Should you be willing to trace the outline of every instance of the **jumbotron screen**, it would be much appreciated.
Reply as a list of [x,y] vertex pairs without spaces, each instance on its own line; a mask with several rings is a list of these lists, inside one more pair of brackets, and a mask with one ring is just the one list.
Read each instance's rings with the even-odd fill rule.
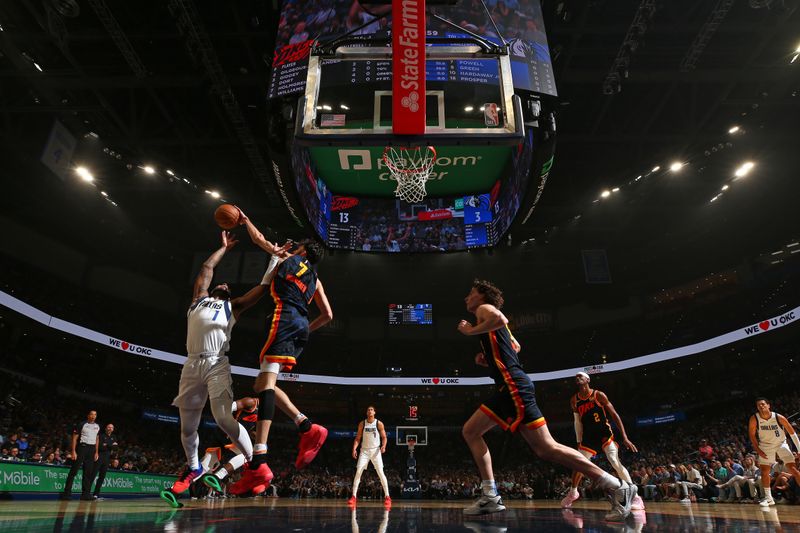
[[433,315],[432,304],[389,304],[388,309],[389,325],[431,325],[433,322]]

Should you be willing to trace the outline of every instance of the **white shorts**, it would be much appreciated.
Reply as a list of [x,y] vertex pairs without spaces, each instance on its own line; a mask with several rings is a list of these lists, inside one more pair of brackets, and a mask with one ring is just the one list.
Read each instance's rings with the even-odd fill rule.
[[758,465],[772,465],[776,463],[776,455],[786,464],[790,464],[795,462],[795,457],[786,442],[776,446],[760,446],[760,449],[767,455],[767,459],[764,459],[759,453],[758,460]]
[[383,470],[383,466],[382,455],[379,448],[374,448],[372,449],[362,449],[359,455],[357,465],[357,470],[366,468],[369,462],[371,462],[376,470]]
[[182,369],[179,387],[179,392],[171,404],[177,407],[187,409],[201,409],[205,406],[207,399],[227,398],[229,402],[233,399],[231,369],[228,357],[224,355],[193,355],[188,357]]

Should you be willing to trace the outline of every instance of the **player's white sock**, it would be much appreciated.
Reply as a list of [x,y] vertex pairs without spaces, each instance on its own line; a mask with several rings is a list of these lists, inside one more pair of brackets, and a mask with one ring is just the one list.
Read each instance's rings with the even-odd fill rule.
[[[238,454],[231,459],[228,463],[233,469],[235,471],[244,465],[246,461],[244,454]],[[221,480],[228,476],[228,472],[226,468],[221,468],[214,474]]]
[[482,480],[481,483],[482,494],[489,497],[493,497],[498,495],[496,484],[494,479],[489,480]]
[[766,487],[763,489],[765,494],[765,499],[770,500],[768,499],[772,499],[771,490],[771,488],[770,487]]
[[598,487],[604,490],[611,489],[616,489],[623,485],[622,484],[621,481],[617,478],[605,472],[604,472],[600,478],[596,481]]
[[255,444],[253,448],[253,452],[256,453],[266,453],[267,451],[267,445],[265,444]]

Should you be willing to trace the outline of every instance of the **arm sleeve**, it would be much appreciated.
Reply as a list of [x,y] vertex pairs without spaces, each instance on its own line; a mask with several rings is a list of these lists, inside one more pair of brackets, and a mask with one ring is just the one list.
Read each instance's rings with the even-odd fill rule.
[[270,256],[270,259],[264,275],[261,282],[261,285],[269,285],[273,277],[273,272],[278,266],[281,260],[276,256]]
[[583,428],[579,413],[573,413],[574,417],[574,424],[577,442],[580,443],[582,440],[583,432]]

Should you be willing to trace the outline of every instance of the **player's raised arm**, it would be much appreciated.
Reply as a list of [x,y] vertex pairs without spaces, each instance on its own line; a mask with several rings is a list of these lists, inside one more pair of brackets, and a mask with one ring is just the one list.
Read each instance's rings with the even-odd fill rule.
[[597,401],[610,415],[613,421],[619,430],[622,437],[622,443],[629,449],[634,452],[638,452],[636,447],[628,438],[624,426],[620,417],[606,395],[598,390],[596,394]]
[[333,314],[332,309],[325,293],[321,281],[317,279],[315,292],[313,298],[313,300],[320,313],[309,325],[309,332],[312,332],[330,322],[333,318]]
[[[272,255],[260,284],[250,290],[240,297],[231,300],[231,305],[234,316],[238,320],[239,315],[257,303],[267,292],[267,288],[271,283],[284,259],[276,255]],[[291,246],[291,242],[288,242],[279,248],[285,251]]]
[[241,216],[241,224],[245,225],[252,242],[265,251],[270,254],[279,256],[286,252],[288,247],[285,244],[284,247],[278,246],[265,238],[263,234],[259,231],[246,215],[240,210]]
[[192,300],[193,302],[202,297],[208,296],[208,289],[213,278],[214,270],[217,265],[227,251],[233,247],[238,242],[233,234],[225,231],[222,231],[222,246],[211,255],[203,264],[195,281]]

